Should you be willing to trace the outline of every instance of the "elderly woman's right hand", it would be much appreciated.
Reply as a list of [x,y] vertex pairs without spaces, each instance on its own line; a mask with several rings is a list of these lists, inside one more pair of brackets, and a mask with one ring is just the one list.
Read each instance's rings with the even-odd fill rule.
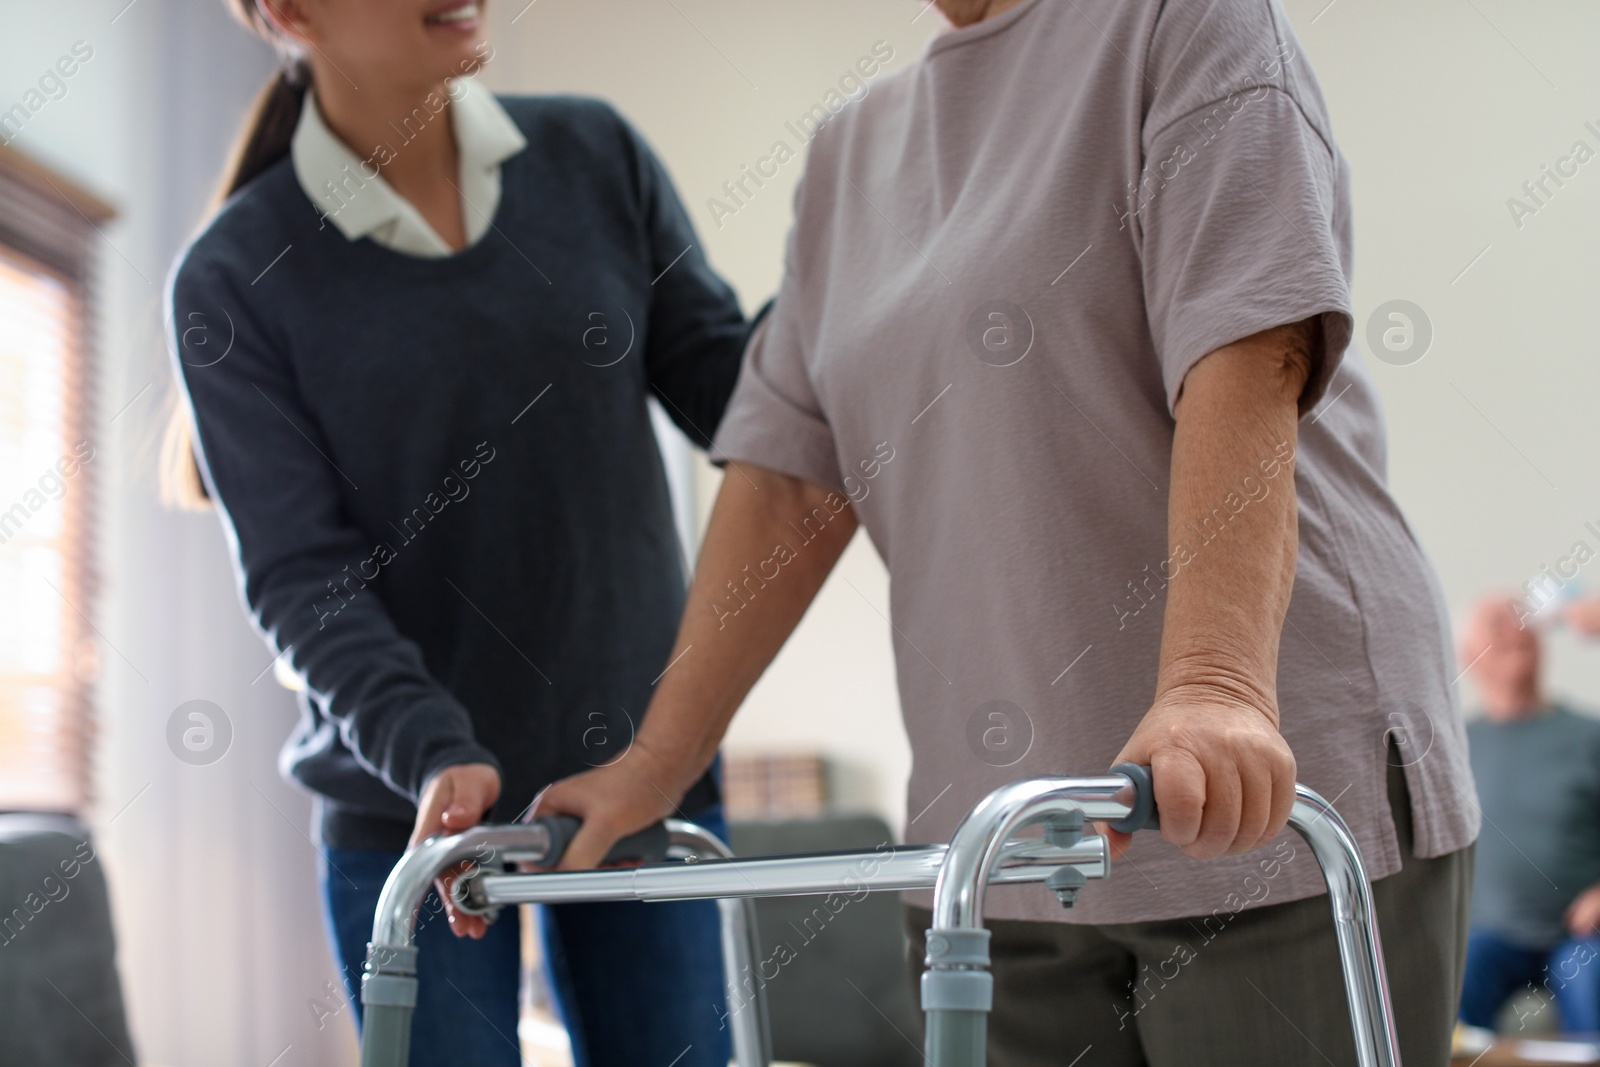
[[[1151,766],[1162,836],[1193,858],[1206,859],[1245,852],[1267,843],[1285,827],[1295,799],[1296,760],[1278,729],[1276,704],[1269,698],[1248,699],[1222,688],[1195,685],[1175,687],[1159,695],[1115,761]],[[1127,847],[1127,834],[1108,833],[1115,851]]]

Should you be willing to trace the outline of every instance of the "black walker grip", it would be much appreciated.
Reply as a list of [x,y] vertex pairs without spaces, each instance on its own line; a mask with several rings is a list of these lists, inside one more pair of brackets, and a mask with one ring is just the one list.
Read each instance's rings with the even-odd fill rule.
[[[626,863],[657,863],[665,860],[669,842],[669,836],[664,823],[659,822],[619,840],[601,861],[603,865]],[[581,827],[581,820],[571,815],[553,815],[539,818],[548,828],[550,836],[550,848],[543,866],[550,867],[557,865]]]
[[1111,773],[1125,775],[1131,780],[1135,795],[1130,815],[1124,819],[1107,824],[1114,830],[1131,834],[1143,829],[1160,829],[1154,793],[1151,767],[1128,763],[1120,763],[1111,768]]

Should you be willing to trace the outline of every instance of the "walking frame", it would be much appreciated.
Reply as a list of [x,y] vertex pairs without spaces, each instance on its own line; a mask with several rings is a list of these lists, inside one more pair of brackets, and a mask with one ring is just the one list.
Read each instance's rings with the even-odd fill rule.
[[[417,985],[414,928],[417,912],[435,877],[467,860],[474,865],[451,886],[456,904],[468,913],[487,914],[509,904],[714,899],[719,911],[734,1057],[738,1067],[769,1067],[771,1052],[763,982],[744,987],[740,976],[755,975],[760,953],[753,900],[765,897],[934,889],[933,928],[929,930],[921,996],[926,1023],[924,1056],[929,1067],[982,1067],[993,992],[988,937],[982,921],[984,893],[990,884],[1043,882],[1068,907],[1088,881],[1109,877],[1111,862],[1106,838],[1085,827],[1096,820],[1128,833],[1158,825],[1149,769],[1123,763],[1104,776],[1027,778],[994,790],[970,811],[947,845],[900,846],[884,851],[737,859],[722,841],[693,823],[672,818],[617,845],[608,860],[646,859],[648,865],[575,872],[515,873],[507,865],[554,866],[579,824],[569,817],[544,817],[523,824],[481,826],[459,834],[433,837],[409,849],[391,874],[380,897],[363,980],[362,1067],[406,1067]],[[1352,832],[1324,798],[1301,784],[1289,821],[1317,858],[1327,883],[1359,1067],[1400,1067],[1392,1010],[1370,884]],[[1042,825],[1043,837],[1019,834]]]

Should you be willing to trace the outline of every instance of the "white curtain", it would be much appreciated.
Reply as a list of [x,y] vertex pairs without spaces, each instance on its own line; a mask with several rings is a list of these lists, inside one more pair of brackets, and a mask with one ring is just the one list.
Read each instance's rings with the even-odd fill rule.
[[[96,53],[58,109],[63,164],[122,209],[102,248],[100,409],[102,544],[100,759],[93,824],[113,892],[122,974],[137,1048],[145,1064],[322,1067],[354,1063],[354,1043],[321,928],[308,798],[280,780],[274,759],[295,715],[293,701],[265,669],[271,658],[241,612],[220,526],[214,515],[175,514],[157,506],[153,472],[171,384],[161,322],[161,291],[170,262],[199,222],[247,104],[272,71],[272,53],[231,20],[220,0],[114,0],[108,3],[56,5],[23,21],[54,23],[30,36],[44,46],[84,38]],[[168,720],[179,704],[207,700],[225,713],[233,738],[223,758],[201,767],[180,761],[168,746]]]

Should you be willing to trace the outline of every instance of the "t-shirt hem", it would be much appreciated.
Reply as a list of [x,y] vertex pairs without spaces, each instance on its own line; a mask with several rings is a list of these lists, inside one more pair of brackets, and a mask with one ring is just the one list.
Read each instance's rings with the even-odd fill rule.
[[1197,363],[1217,350],[1267,330],[1317,317],[1321,318],[1321,350],[1316,354],[1306,383],[1299,398],[1298,409],[1301,417],[1308,415],[1322,399],[1348,348],[1353,332],[1354,319],[1351,311],[1338,299],[1320,299],[1302,303],[1250,309],[1245,313],[1220,319],[1172,346],[1184,353],[1178,361],[1165,363],[1168,369],[1166,389],[1169,412],[1174,412],[1186,377]]
[[729,463],[744,463],[769,469],[841,493],[847,492],[840,479],[819,475],[816,469],[802,462],[795,461],[790,457],[775,456],[755,450],[736,449],[731,451],[719,449],[712,461],[717,467],[725,469]]

